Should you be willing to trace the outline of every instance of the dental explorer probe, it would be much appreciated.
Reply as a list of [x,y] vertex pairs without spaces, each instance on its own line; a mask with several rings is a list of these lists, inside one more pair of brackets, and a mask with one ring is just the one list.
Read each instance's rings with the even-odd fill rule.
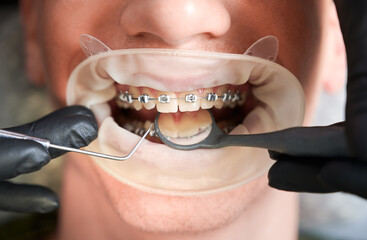
[[135,152],[153,127],[153,123],[148,130],[145,133],[129,154],[125,156],[114,156],[101,153],[74,148],[58,145],[52,144],[49,140],[35,137],[22,134],[10,131],[0,129],[0,137],[15,139],[26,140],[34,141],[39,143],[48,149],[49,148],[53,148],[63,150],[68,152],[72,152],[93,156],[112,160],[121,161],[129,159]]

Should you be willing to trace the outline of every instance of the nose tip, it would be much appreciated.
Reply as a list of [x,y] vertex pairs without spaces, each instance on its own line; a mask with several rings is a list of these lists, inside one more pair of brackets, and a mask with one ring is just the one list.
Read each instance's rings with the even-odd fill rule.
[[125,8],[121,17],[121,24],[124,31],[131,36],[137,36],[146,34],[150,34],[158,37],[165,42],[171,45],[177,45],[188,41],[195,36],[202,35],[209,35],[209,37],[218,37],[223,35],[229,30],[231,22],[229,13],[223,4],[218,0],[150,0],[146,1],[140,0],[136,0],[129,3]]

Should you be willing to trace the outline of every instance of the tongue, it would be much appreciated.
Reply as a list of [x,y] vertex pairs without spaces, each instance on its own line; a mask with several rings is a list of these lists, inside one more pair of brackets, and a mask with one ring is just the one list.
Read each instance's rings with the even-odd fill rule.
[[210,127],[212,122],[211,117],[207,110],[201,110],[194,112],[186,112],[166,113],[162,113],[159,118],[158,122],[159,128],[163,135],[167,137],[174,138],[185,138],[192,137],[204,131]]

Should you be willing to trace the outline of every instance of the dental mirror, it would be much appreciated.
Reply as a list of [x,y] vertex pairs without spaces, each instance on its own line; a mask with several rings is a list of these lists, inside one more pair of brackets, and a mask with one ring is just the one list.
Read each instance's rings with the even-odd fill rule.
[[[208,136],[212,131],[212,127],[216,127],[216,125],[213,126],[213,121],[212,116],[210,112],[205,110],[199,110],[198,114],[192,115],[194,114],[189,112],[181,113],[162,113],[162,114],[158,112],[158,114],[154,122],[157,133],[159,137],[162,141],[168,145],[172,145],[174,148],[182,150],[192,150],[200,147],[202,142],[205,142],[206,139],[210,139],[213,138]],[[194,119],[196,119],[197,123],[193,124]],[[214,133],[218,131],[214,131]]]
[[205,110],[210,117],[210,125],[195,135],[188,138],[173,137],[165,135],[166,127],[166,121],[162,121],[164,114],[158,113],[154,121],[155,132],[163,143],[175,149],[181,150],[212,149],[230,146],[238,146],[262,148],[290,155],[299,156],[337,157],[352,157],[346,142],[344,127],[337,125],[326,127],[296,127],[274,132],[259,134],[237,135],[229,135],[223,132],[217,125],[213,115],[210,111]]

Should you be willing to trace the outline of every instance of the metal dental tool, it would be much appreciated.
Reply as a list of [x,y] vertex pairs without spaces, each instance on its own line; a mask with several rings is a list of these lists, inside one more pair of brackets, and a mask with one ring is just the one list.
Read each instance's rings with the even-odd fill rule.
[[87,155],[103,158],[112,160],[121,161],[129,159],[135,152],[145,138],[153,127],[153,123],[148,130],[145,133],[129,154],[125,156],[114,156],[95,152],[83,150],[80,149],[63,146],[52,144],[49,140],[35,137],[22,134],[10,131],[0,129],[0,137],[25,140],[29,140],[34,141],[39,143],[48,149],[49,148],[51,148],[63,150],[69,152],[74,152]]
[[211,127],[207,129],[208,133],[204,139],[197,142],[186,145],[173,142],[176,139],[172,139],[163,135],[159,127],[159,121],[160,112],[156,117],[154,122],[155,132],[163,143],[173,148],[181,150],[210,149],[220,148],[230,146],[238,146],[264,148],[270,150],[297,156],[309,156],[332,157],[352,157],[347,145],[344,128],[336,125],[327,128],[323,127],[296,127],[274,132],[259,134],[237,135],[228,135],[219,129],[211,112],[209,111],[212,121]]

